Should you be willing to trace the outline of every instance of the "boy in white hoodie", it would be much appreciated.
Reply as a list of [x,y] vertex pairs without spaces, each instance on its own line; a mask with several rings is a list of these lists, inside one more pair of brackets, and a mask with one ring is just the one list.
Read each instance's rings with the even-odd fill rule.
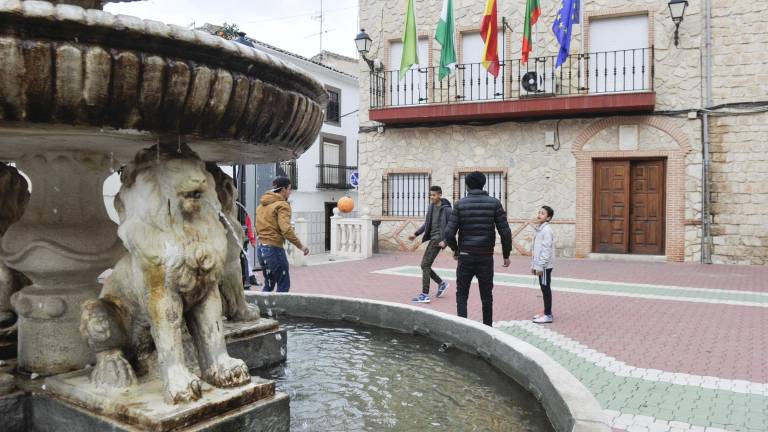
[[539,283],[542,291],[544,303],[544,312],[533,317],[533,322],[538,324],[553,323],[552,310],[551,277],[555,253],[555,237],[549,223],[554,215],[554,210],[548,206],[542,206],[538,212],[537,219],[538,225],[535,229],[535,235],[532,247],[532,273],[538,277]]

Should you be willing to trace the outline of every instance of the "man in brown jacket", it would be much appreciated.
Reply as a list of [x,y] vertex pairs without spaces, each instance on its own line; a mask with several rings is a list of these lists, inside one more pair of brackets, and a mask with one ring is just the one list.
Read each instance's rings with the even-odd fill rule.
[[260,200],[260,204],[256,210],[256,230],[258,237],[257,256],[263,272],[264,280],[263,291],[272,292],[276,287],[277,292],[288,292],[290,288],[289,265],[283,245],[287,239],[305,255],[309,255],[309,249],[303,245],[296,235],[291,225],[291,207],[287,200],[292,191],[290,180],[285,177],[278,177],[272,183],[273,189],[262,196]]

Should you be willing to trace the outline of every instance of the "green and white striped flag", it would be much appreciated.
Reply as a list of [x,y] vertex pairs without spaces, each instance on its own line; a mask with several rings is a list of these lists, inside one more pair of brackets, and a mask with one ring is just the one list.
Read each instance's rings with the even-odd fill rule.
[[455,29],[453,5],[453,0],[443,0],[443,4],[440,19],[438,23],[435,35],[435,39],[441,46],[441,50],[439,72],[439,79],[441,80],[454,72],[456,65]]
[[419,65],[418,52],[418,41],[415,16],[413,6],[413,0],[408,0],[407,8],[404,26],[404,32],[402,40],[403,46],[400,68],[400,78],[403,79],[410,68],[414,65]]

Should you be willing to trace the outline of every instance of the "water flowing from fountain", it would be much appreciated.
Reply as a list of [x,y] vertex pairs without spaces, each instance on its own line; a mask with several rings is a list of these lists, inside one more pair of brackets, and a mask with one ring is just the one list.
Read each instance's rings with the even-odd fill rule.
[[217,209],[213,203],[206,199],[203,200],[213,209],[213,211],[217,213],[220,219],[224,222],[227,227],[230,234],[235,241],[243,255],[247,257],[247,254],[243,247],[240,245],[240,241],[237,236],[234,228],[226,216],[221,210]]

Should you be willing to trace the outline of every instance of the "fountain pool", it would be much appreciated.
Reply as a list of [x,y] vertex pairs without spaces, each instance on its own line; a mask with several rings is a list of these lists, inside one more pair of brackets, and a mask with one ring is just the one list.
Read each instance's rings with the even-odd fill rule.
[[540,432],[553,430],[545,412],[533,396],[508,377],[481,359],[456,349],[440,350],[441,344],[426,337],[344,322],[300,318],[284,318],[280,323],[288,332],[288,358],[285,364],[269,370],[265,377],[275,380],[278,389],[291,397],[291,431],[340,430],[370,431],[389,430],[438,430]]

